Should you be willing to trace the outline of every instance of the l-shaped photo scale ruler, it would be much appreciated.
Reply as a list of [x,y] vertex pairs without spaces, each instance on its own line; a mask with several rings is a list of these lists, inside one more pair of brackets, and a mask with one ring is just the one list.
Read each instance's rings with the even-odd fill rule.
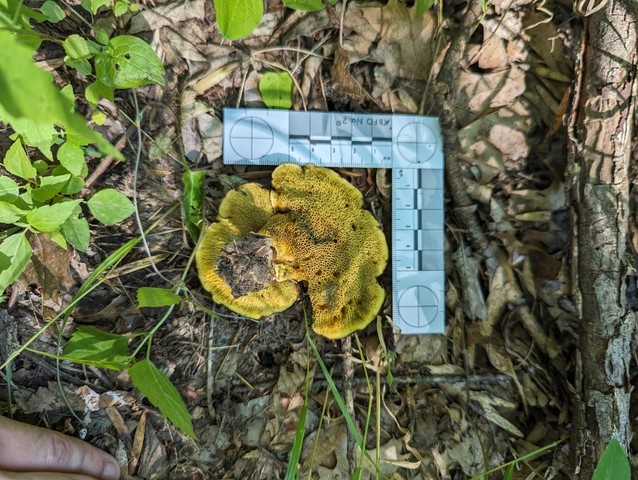
[[444,216],[444,168],[443,145],[439,123],[436,117],[396,114],[367,114],[335,112],[302,112],[283,110],[245,108],[241,109],[225,108],[224,116],[223,160],[225,164],[248,165],[279,165],[284,163],[309,164],[331,168],[389,168],[392,172],[392,279],[393,321],[404,334],[444,333],[445,321]]

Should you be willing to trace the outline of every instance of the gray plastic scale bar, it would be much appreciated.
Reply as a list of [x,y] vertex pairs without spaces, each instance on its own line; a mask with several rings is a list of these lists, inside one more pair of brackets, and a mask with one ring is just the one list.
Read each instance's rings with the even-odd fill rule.
[[397,114],[369,114],[334,112],[302,112],[266,109],[235,109],[225,108],[224,115],[223,159],[225,164],[257,165],[278,165],[283,163],[312,164],[323,167],[344,168],[387,168],[392,170],[392,262],[393,322],[406,334],[444,333],[445,321],[444,224],[444,161],[442,140],[438,118]]

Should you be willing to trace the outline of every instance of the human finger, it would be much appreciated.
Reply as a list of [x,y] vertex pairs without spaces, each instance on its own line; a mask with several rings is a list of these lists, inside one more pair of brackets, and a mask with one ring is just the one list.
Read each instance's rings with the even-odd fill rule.
[[55,472],[22,472],[0,471],[0,480],[96,480],[95,477],[79,474]]
[[78,439],[53,431],[14,421],[0,416],[0,469],[21,472],[41,471],[73,473],[86,475],[103,480],[119,480],[120,472],[119,466],[113,457],[91,445]]

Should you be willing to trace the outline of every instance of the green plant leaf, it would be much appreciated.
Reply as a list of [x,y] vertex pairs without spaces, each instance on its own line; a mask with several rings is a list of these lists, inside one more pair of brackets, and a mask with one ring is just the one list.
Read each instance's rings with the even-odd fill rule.
[[617,439],[612,438],[602,455],[593,473],[592,480],[631,480],[631,471],[629,462],[625,453]]
[[83,179],[79,177],[72,176],[67,184],[66,183],[60,193],[64,195],[73,195],[80,192],[84,187],[85,183]]
[[95,82],[87,86],[85,90],[85,96],[90,105],[94,108],[99,102],[101,98],[104,98],[111,101],[114,101],[114,91],[112,87],[108,87],[97,80]]
[[435,2],[435,0],[416,0],[415,3],[415,15],[418,19],[420,17],[426,12],[432,8]]
[[292,106],[292,97],[293,81],[290,75],[285,71],[279,72],[268,72],[263,75],[259,83],[259,87],[263,100],[267,107],[272,108],[282,108],[287,109]]
[[86,164],[84,153],[80,146],[68,140],[62,145],[61,145],[57,153],[57,158],[60,163],[67,171],[76,176],[81,176]]
[[6,238],[0,245],[0,278],[0,292],[4,292],[8,286],[12,284],[20,275],[26,266],[30,259],[32,254],[32,249],[26,237],[26,231],[14,234]]
[[195,171],[189,169],[183,175],[183,180],[184,190],[182,203],[184,211],[184,215],[186,226],[192,241],[196,244],[199,238],[203,218],[201,209],[202,193],[201,188],[205,180],[205,173],[203,170]]
[[323,0],[283,0],[283,2],[287,7],[292,8],[297,10],[308,11],[318,11],[324,9],[326,6]]
[[0,176],[0,200],[5,200],[11,202],[15,201],[19,194],[19,186],[14,180],[9,177],[5,176]]
[[48,0],[40,7],[40,11],[46,16],[48,21],[52,23],[57,23],[65,18],[65,14],[61,7],[54,1]]
[[155,406],[175,425],[192,438],[197,440],[193,427],[191,418],[184,402],[176,388],[164,374],[148,359],[144,359],[134,364],[128,371],[133,385],[139,389],[148,399]]
[[113,155],[120,160],[124,160],[124,156],[99,134],[89,128],[85,119],[72,111],[73,106],[63,94],[55,87],[51,74],[37,67],[32,58],[32,50],[17,40],[12,33],[0,29],[0,120],[6,124],[10,124],[18,135],[24,136],[36,124],[41,132],[51,132],[54,125],[62,126],[68,133],[73,133],[82,138],[88,143],[95,143],[103,153]]
[[113,189],[104,189],[93,195],[87,202],[88,207],[95,218],[102,223],[106,225],[110,225],[118,223],[129,217],[134,211],[134,207],[131,201],[123,194]]
[[110,0],[82,0],[81,6],[86,10],[90,12],[95,15],[100,7],[106,6],[110,6]]
[[62,175],[54,175],[42,177],[41,180],[40,187],[36,188],[31,191],[32,199],[38,202],[45,202],[55,197],[60,192],[69,181],[72,175],[68,174],[64,174]]
[[78,250],[85,253],[88,248],[90,237],[90,230],[88,222],[85,218],[81,218],[71,215],[61,226],[61,232],[66,240]]
[[164,85],[164,77],[165,71],[161,61],[151,46],[142,39],[128,35],[121,35],[111,39],[108,44],[108,48],[97,55],[95,61],[96,76],[100,82],[106,86],[118,89],[132,88],[150,84]]
[[92,365],[97,367],[115,370],[121,370],[123,366],[128,363],[128,341],[127,337],[103,331],[91,326],[80,326],[75,331],[66,345],[64,349],[63,355],[65,359],[78,363]]
[[32,165],[25,151],[20,139],[17,139],[11,146],[5,155],[3,163],[6,170],[10,173],[26,180],[35,178],[37,174],[36,170]]
[[129,8],[129,6],[127,2],[123,1],[116,1],[115,6],[114,4],[113,12],[115,17],[119,17],[123,15],[128,12]]
[[30,210],[27,214],[26,219],[30,226],[42,232],[53,232],[59,229],[64,222],[69,218],[76,208],[81,202],[81,200],[73,200],[50,205],[46,205]]
[[152,287],[142,287],[137,290],[137,297],[138,307],[142,308],[145,307],[162,307],[176,305],[181,302],[181,297],[169,289]]
[[222,35],[231,40],[239,39],[248,36],[258,25],[263,15],[263,0],[213,0],[216,14],[216,21]]
[[101,50],[100,46],[93,42],[77,34],[71,34],[64,40],[63,45],[65,52],[70,58],[78,60],[91,58]]
[[3,201],[0,200],[0,223],[9,224],[13,224],[21,220],[25,216],[27,212],[21,209],[14,204]]

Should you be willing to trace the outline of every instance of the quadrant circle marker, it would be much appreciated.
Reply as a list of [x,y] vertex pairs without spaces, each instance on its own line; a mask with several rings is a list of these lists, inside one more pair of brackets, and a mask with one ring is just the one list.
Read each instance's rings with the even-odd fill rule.
[[405,323],[416,328],[421,328],[426,326],[433,322],[438,314],[439,304],[437,297],[431,289],[422,285],[415,285],[404,290],[400,295],[398,299],[398,311],[401,318]]
[[398,150],[404,159],[412,163],[422,163],[426,162],[435,154],[437,146],[437,138],[433,131],[426,125],[417,122],[413,122],[404,126],[399,132],[396,140]]
[[272,129],[264,120],[254,117],[246,117],[239,120],[234,124],[230,133],[230,143],[234,151],[242,158],[250,160],[255,160],[261,158],[269,153],[272,148],[274,141],[274,135]]

